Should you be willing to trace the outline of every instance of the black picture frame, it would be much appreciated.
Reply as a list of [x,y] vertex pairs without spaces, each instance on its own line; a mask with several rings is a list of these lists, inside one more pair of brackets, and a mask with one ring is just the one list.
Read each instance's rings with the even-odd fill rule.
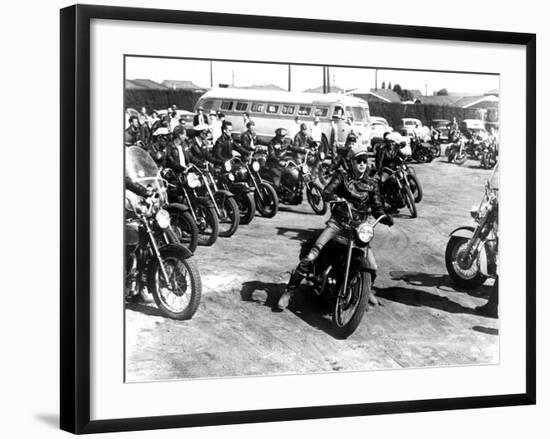
[[[535,404],[536,398],[536,204],[536,34],[351,22],[150,9],[76,5],[61,10],[60,30],[61,138],[61,220],[60,363],[60,424],[62,429],[74,433],[90,433],[264,422],[411,412],[417,412]],[[147,417],[126,419],[90,420],[90,180],[90,23],[92,19],[120,20],[316,32],[455,41],[523,45],[526,49],[526,180],[526,322],[525,393],[489,396],[308,407],[218,413],[184,414],[173,416]]]

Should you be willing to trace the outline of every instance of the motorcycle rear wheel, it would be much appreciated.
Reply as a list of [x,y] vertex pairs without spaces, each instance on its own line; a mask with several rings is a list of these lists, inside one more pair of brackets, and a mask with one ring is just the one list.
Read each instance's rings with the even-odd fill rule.
[[261,216],[268,218],[272,218],[277,214],[279,205],[279,201],[278,196],[275,190],[272,185],[266,182],[259,183],[259,192],[261,193],[255,192],[254,196],[257,209]]
[[159,248],[162,261],[172,285],[168,288],[161,272],[159,262],[155,259],[151,262],[147,276],[148,284],[148,289],[152,294],[157,307],[161,310],[163,314],[170,318],[178,320],[189,320],[196,312],[200,302],[202,290],[201,280],[197,265],[192,258],[185,258],[185,255],[174,246]]
[[349,274],[347,289],[346,294],[339,294],[335,302],[332,316],[332,320],[336,337],[340,339],[344,339],[350,336],[357,328],[361,322],[366,310],[368,303],[368,298],[371,291],[371,272],[362,271],[358,268],[351,268]]
[[306,192],[308,201],[314,212],[319,215],[324,215],[327,210],[327,204],[323,197],[323,189],[317,182],[311,182],[307,187]]
[[458,287],[470,290],[480,287],[484,283],[487,278],[480,270],[479,265],[479,258],[475,259],[469,268],[460,267],[458,260],[462,251],[464,252],[468,243],[469,239],[464,237],[452,236],[447,243],[445,254],[445,264],[450,277]]
[[216,194],[215,197],[217,205],[221,215],[218,219],[219,227],[218,236],[223,237],[230,237],[237,231],[240,221],[240,213],[238,205],[234,198],[219,194]]

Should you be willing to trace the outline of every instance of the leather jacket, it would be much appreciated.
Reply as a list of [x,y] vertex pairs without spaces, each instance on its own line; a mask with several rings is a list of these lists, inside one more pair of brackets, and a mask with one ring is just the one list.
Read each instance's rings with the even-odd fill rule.
[[[364,221],[370,211],[375,218],[385,214],[379,190],[377,181],[370,177],[365,173],[362,177],[357,177],[349,172],[338,170],[323,191],[323,197],[328,201],[332,201],[338,198],[343,198],[350,202],[354,221]],[[339,222],[345,221],[349,216],[347,208],[341,205],[337,205],[332,212],[332,217]]]
[[222,164],[226,161],[233,158],[233,149],[240,153],[242,157],[247,157],[250,152],[244,148],[235,143],[230,135],[223,133],[217,140],[214,146],[213,151],[213,156]]

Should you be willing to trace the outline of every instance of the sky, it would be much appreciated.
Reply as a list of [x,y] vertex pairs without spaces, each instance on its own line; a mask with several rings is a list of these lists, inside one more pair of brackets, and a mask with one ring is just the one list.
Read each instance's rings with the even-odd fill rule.
[[[413,71],[407,70],[380,70],[378,72],[378,88],[382,87],[382,82],[400,85],[404,89],[417,89],[430,95],[445,87],[449,92],[480,94],[490,90],[499,88],[499,76],[493,75]],[[159,82],[166,80],[189,80],[201,87],[210,87],[210,60],[201,60],[126,57],[126,79],[149,79]],[[212,61],[213,84],[233,84],[237,86],[244,86],[264,84],[275,84],[287,90],[288,84],[288,64],[270,64],[243,62]],[[331,67],[330,72],[331,84],[347,90],[356,88],[367,89],[375,87],[375,70],[364,68],[347,68]],[[323,75],[321,66],[308,66],[292,65],[291,70],[291,91],[301,91],[322,85]]]

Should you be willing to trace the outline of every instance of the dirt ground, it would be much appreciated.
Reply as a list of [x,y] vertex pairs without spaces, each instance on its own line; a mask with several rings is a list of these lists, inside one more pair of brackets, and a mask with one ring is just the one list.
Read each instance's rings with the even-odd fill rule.
[[462,167],[448,163],[442,157],[429,164],[414,165],[424,189],[424,199],[418,206],[418,218],[412,220],[403,209],[403,215],[396,214],[394,227],[378,226],[372,245],[379,267],[375,288],[381,306],[369,308],[358,330],[345,341],[332,337],[330,320],[322,314],[318,301],[303,288],[289,309],[278,313],[275,305],[285,286],[290,272],[297,265],[300,242],[322,227],[327,218],[314,215],[307,202],[298,207],[282,206],[275,218],[267,219],[257,216],[250,225],[240,227],[232,238],[219,238],[213,247],[199,247],[196,252],[203,284],[202,300],[196,315],[190,321],[175,321],[163,317],[153,303],[127,305],[126,311],[126,382],[209,377],[318,372],[497,363],[499,358],[499,320],[476,314],[475,307],[484,304],[491,291],[492,279],[476,291],[458,291],[448,277],[444,262],[444,253],[449,233],[458,226],[475,224],[469,213],[471,206],[481,200],[484,182],[492,172],[478,168],[478,162],[469,161]]

